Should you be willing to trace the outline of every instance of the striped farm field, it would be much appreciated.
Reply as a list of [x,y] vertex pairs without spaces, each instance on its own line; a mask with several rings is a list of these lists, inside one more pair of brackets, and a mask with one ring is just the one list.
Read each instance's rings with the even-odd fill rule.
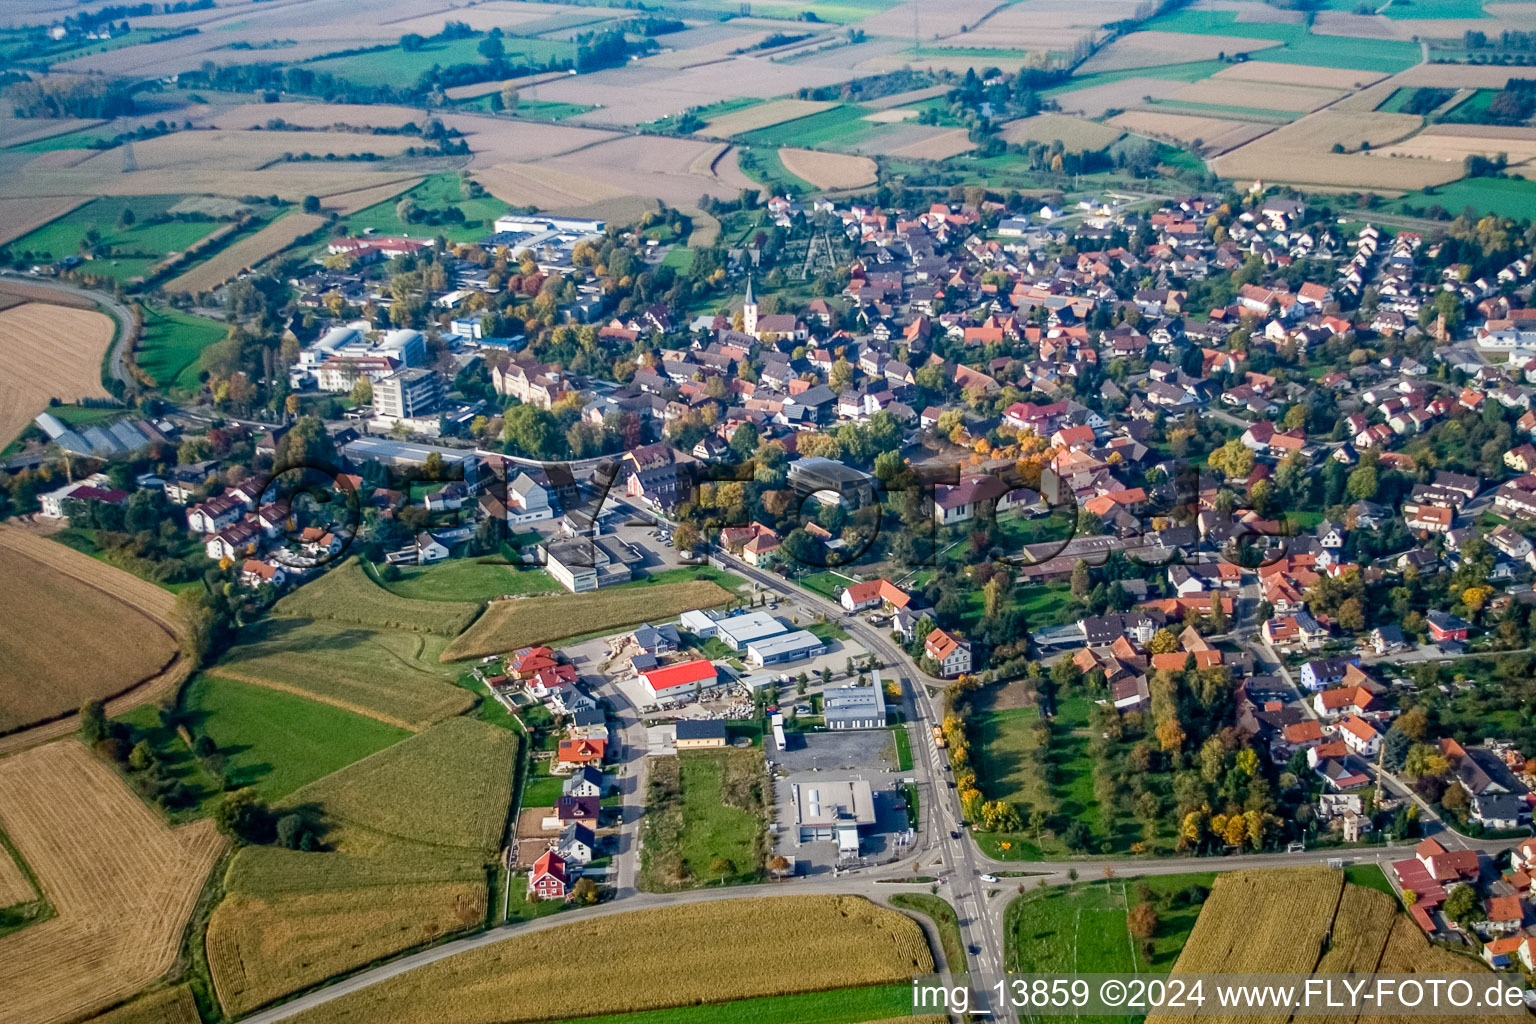
[[101,312],[42,302],[29,302],[0,310],[0,359],[4,360],[6,372],[0,379],[0,448],[9,444],[54,397],[66,402],[82,398],[108,398],[101,381],[101,362],[114,336],[114,321]]
[[1345,93],[1341,90],[1264,82],[1257,82],[1227,79],[1219,80],[1213,77],[1192,83],[1170,97],[1174,101],[1256,109],[1309,112],[1341,98]]
[[202,1024],[195,1000],[188,985],[180,985],[147,995],[90,1020],[85,1024]]
[[241,273],[256,266],[287,247],[300,237],[322,226],[326,221],[318,214],[290,213],[263,227],[249,236],[233,243],[165,284],[166,292],[199,293],[209,291]]
[[510,808],[519,741],[512,732],[472,719],[454,718],[355,763],[292,794],[278,806],[278,813],[303,809],[324,822],[326,852],[306,853],[271,847],[246,847],[233,861],[225,878],[226,897],[211,917],[207,937],[209,961],[219,1000],[234,1016],[345,971],[484,922],[488,903],[487,868],[495,859]]
[[[796,895],[712,901],[601,916],[523,934],[402,974],[297,1015],[293,1024],[362,1024],[387,1019],[393,1024],[498,1024],[646,1012],[675,1007],[864,986],[910,982],[912,975],[932,971],[933,959],[919,925],[902,914],[877,907],[861,897]],[[604,984],[592,985],[589,965],[571,949],[604,950]],[[666,970],[658,970],[654,950],[668,950]],[[772,969],[763,969],[762,950],[773,949]],[[724,1007],[720,1020],[731,1020]]]
[[792,148],[781,148],[778,152],[779,158],[789,172],[819,188],[833,190],[859,187],[873,183],[876,179],[877,169],[873,160],[867,157]]
[[779,124],[830,109],[838,104],[828,101],[816,101],[793,99],[781,99],[722,114],[707,121],[706,126],[700,134],[718,138],[726,138]]
[[469,626],[479,612],[479,604],[471,602],[424,601],[398,596],[376,583],[358,557],[352,557],[315,580],[304,585],[282,598],[273,609],[277,615],[366,626],[370,628],[414,631],[456,636]]
[[1192,145],[1198,143],[1202,151],[1220,153],[1249,141],[1268,130],[1269,126],[1240,121],[1186,114],[1168,113],[1152,110],[1131,110],[1113,117],[1109,123],[1127,130],[1157,137],[1172,139],[1180,143]]
[[446,662],[509,652],[525,646],[551,643],[571,636],[631,626],[650,620],[664,620],[691,609],[715,607],[727,603],[733,595],[710,580],[696,580],[655,585],[633,584],[581,594],[565,594],[492,602],[472,626],[448,645],[440,657]]
[[[1320,867],[1230,872],[1218,877],[1172,973],[1176,975],[1205,973],[1338,974],[1478,972],[1483,969],[1474,959],[1432,947],[1412,919],[1398,913],[1398,902],[1391,894],[1347,883],[1345,873]],[[1192,1024],[1196,1021],[1235,1024],[1253,1018],[1235,1015],[1159,1013],[1147,1016],[1149,1024]],[[1474,1024],[1490,1024],[1500,1018],[1488,1015],[1458,1014],[1458,1020]],[[1411,1021],[1411,1017],[1373,1016],[1368,1019],[1386,1024]]]
[[1377,72],[1270,62],[1262,60],[1252,60],[1232,65],[1213,75],[1214,79],[1252,81],[1318,88],[1330,88],[1348,91],[1367,87],[1384,79],[1387,75]]
[[226,843],[207,820],[172,830],[108,766],[75,740],[64,739],[0,760],[0,825],[35,873],[57,916],[0,939],[0,1024],[50,1024],[75,1020],[126,999],[171,968],[195,900]]
[[[167,668],[176,653],[175,637],[165,625],[133,606],[140,589],[127,581],[141,582],[125,572],[22,531],[9,528],[0,533],[0,576],[9,582],[0,589],[0,614],[7,626],[0,634],[0,733],[71,713],[87,700],[111,698],[153,678]],[[145,582],[163,611],[172,595]],[[90,628],[68,628],[69,643],[59,643],[61,624],[71,623]],[[70,565],[68,571],[35,556],[38,544],[42,555]]]
[[241,641],[208,670],[221,678],[264,686],[315,700],[398,727],[416,731],[429,724],[465,711],[473,702],[474,696],[452,684],[457,673],[438,664],[446,642],[440,636],[283,617],[270,617],[242,631]]

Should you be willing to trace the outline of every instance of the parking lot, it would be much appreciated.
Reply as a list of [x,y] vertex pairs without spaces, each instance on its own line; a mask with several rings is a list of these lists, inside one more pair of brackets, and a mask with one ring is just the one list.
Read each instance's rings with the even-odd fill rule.
[[778,750],[767,737],[768,757],[774,764],[775,819],[778,829],[773,852],[798,861],[801,874],[825,874],[851,865],[839,861],[837,844],[831,840],[796,844],[798,830],[792,785],[814,785],[819,781],[867,780],[872,788],[876,823],[861,832],[861,863],[884,863],[904,855],[897,841],[908,825],[896,764],[894,742],[889,730],[849,730],[843,732],[788,733],[788,750]]

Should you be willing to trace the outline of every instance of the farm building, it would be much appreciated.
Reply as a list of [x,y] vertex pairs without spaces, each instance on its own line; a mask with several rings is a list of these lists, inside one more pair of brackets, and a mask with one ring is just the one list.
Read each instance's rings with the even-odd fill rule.
[[641,677],[652,700],[675,700],[692,694],[696,688],[701,690],[713,688],[720,683],[714,664],[704,658],[640,673]]
[[885,728],[887,723],[884,698],[878,684],[872,686],[829,688],[824,691],[823,698],[825,722],[828,729],[868,729]]

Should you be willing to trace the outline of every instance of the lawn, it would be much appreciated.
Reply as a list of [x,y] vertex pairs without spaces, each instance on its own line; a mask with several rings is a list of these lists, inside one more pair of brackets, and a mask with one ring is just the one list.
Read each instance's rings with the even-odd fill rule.
[[351,558],[280,599],[273,609],[275,615],[360,625],[369,628],[429,632],[451,637],[461,633],[479,614],[480,598],[455,601],[445,597],[424,601],[403,596],[381,585],[371,564],[360,558]]
[[898,724],[891,729],[895,746],[897,765],[899,771],[910,771],[913,767],[913,761],[909,736],[905,724]]
[[677,245],[668,251],[662,262],[661,266],[670,267],[685,274],[691,271],[696,255],[695,250],[682,245]]
[[[347,234],[360,235],[370,230],[387,236],[434,237],[440,234],[455,242],[476,240],[493,233],[495,220],[508,212],[508,204],[489,195],[471,197],[463,187],[457,174],[432,175],[410,191],[359,211],[344,222]],[[425,220],[407,224],[396,215],[401,199],[412,199],[419,211],[440,210],[453,206],[464,214],[465,221],[433,225]]]
[[[546,101],[520,97],[514,116],[518,119],[555,122],[596,109],[589,105],[561,102]],[[459,109],[472,110],[488,113],[495,112],[491,104],[492,94],[487,94],[458,104]]]
[[550,807],[563,793],[564,778],[549,775],[549,767],[553,762],[547,759],[534,761],[531,765],[520,802],[520,807]]
[[230,327],[217,321],[164,307],[143,307],[143,328],[135,352],[135,361],[153,380],[157,386],[168,388],[173,385],[181,391],[195,391],[199,384],[197,373],[199,356],[204,348],[224,338]]
[[1396,73],[1418,64],[1422,58],[1420,48],[1416,43],[1392,40],[1371,40],[1367,46],[1358,38],[1314,34],[1303,24],[1239,22],[1234,12],[1183,10],[1143,22],[1142,29],[1281,41],[1282,46],[1263,49],[1255,58],[1264,61]]
[[670,1009],[565,1020],[554,1024],[854,1024],[858,1022],[909,1017],[912,1009],[911,986],[885,985],[749,999],[726,1003],[685,1006]]
[[486,601],[508,594],[525,594],[548,593],[562,589],[554,579],[540,569],[511,567],[500,563],[465,559],[454,559],[427,566],[398,566],[399,576],[384,583],[387,590],[400,597],[417,600],[472,603]]
[[761,751],[754,748],[688,751],[671,758],[654,758],[651,762],[642,845],[641,886],[651,892],[684,889],[704,885],[759,881],[764,867],[767,785]]
[[[1123,880],[1117,879],[1035,890],[1012,901],[1005,912],[1005,968],[1011,972],[1058,974],[1167,972],[1175,963],[1199,914],[1200,905],[1176,897],[1191,886],[1210,887],[1216,874],[1205,872]],[[1157,913],[1150,960],[1128,932],[1127,909],[1139,900],[1138,893],[1150,896]]]
[[1434,188],[1432,192],[1424,191],[1410,193],[1389,204],[1389,209],[1399,209],[1405,205],[1421,208],[1438,204],[1453,215],[1460,215],[1468,206],[1478,215],[1495,214],[1520,219],[1536,218],[1536,181],[1512,178],[1469,178]]
[[1361,864],[1344,867],[1344,872],[1348,883],[1366,888],[1374,889],[1387,894],[1397,899],[1397,893],[1379,866],[1374,864]]
[[[79,253],[92,228],[98,233],[97,257],[79,268],[84,273],[123,281],[146,275],[170,253],[182,251],[219,228],[221,224],[208,221],[168,221],[154,224],[151,220],[175,206],[183,197],[176,195],[97,198],[10,243],[8,247],[15,254],[31,253],[33,261],[56,260]],[[125,210],[133,211],[134,224],[124,226],[121,218]]]
[[268,801],[277,799],[408,736],[407,731],[295,695],[258,686],[203,675],[196,678],[186,691],[185,706],[192,734],[210,736],[226,759],[230,788],[253,787]]
[[[1093,783],[1094,762],[1089,752],[1088,718],[1091,702],[1085,696],[1061,700],[1055,717],[1050,756],[1057,780],[1050,789],[1060,819],[1080,822],[1091,831],[1096,846],[1108,838],[1113,852],[1124,855],[1141,836],[1140,828],[1124,810],[1116,817],[1112,836],[1100,834],[1100,816]],[[1035,769],[1031,753],[1035,747],[1033,728],[1038,719],[1038,711],[1032,707],[987,712],[972,718],[972,741],[979,752],[977,762],[980,788],[986,799],[1008,800],[1018,805],[1026,818],[1031,807],[1040,806],[1047,785]],[[978,843],[987,854],[1003,859],[1032,859],[1069,853],[1059,838],[1048,833],[1037,844],[1030,836],[977,832]]]
[[1392,19],[1475,19],[1487,17],[1481,0],[1391,0],[1381,13]]
[[[475,65],[487,63],[477,50],[485,37],[477,36],[459,39],[428,41],[418,49],[408,52],[397,45],[384,49],[346,56],[324,57],[299,65],[307,70],[329,74],[364,87],[408,87],[434,68],[466,64]],[[570,41],[532,39],[505,36],[502,40],[509,64],[534,62],[541,65],[552,59],[570,61],[575,53]],[[518,61],[519,56],[525,57],[528,61]]]
[[837,600],[840,590],[855,582],[848,577],[829,570],[824,570],[799,577],[796,581],[799,586],[832,600]]
[[222,792],[221,784],[210,774],[173,727],[168,727],[161,721],[158,708],[153,705],[143,705],[113,720],[130,728],[132,743],[147,742],[155,753],[165,775],[178,781],[188,788],[188,803],[171,814],[172,821],[176,823],[209,814]]

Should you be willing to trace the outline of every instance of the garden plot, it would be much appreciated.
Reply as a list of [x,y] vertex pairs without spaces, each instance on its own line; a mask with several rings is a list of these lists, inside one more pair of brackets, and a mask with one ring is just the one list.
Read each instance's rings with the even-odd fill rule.
[[1250,53],[1280,45],[1279,40],[1160,31],[1142,31],[1131,33],[1112,42],[1079,66],[1078,74],[1091,74],[1213,59],[1222,54]]

